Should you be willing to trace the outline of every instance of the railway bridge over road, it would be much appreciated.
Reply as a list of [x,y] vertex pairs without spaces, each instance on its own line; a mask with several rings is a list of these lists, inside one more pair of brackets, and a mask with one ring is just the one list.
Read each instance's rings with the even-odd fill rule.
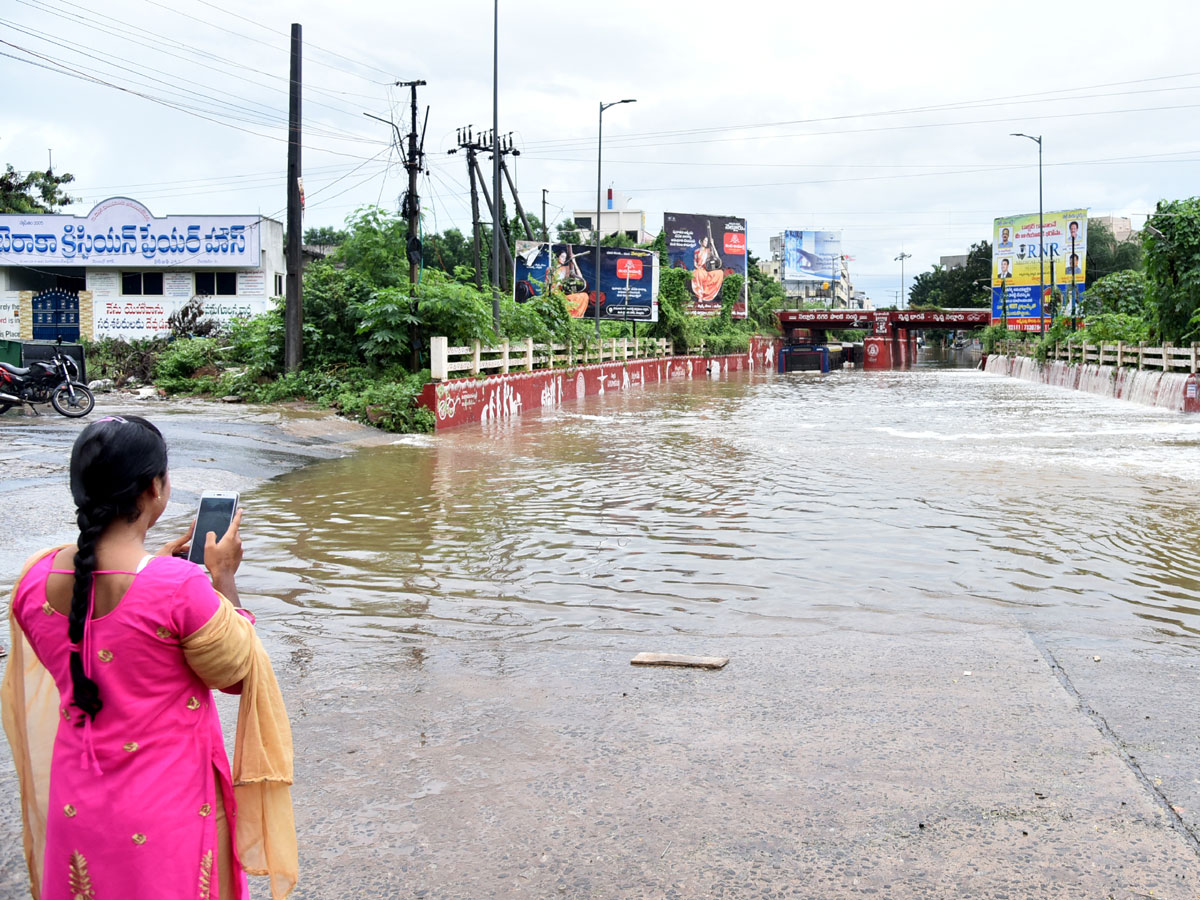
[[[984,328],[991,323],[991,310],[987,308],[963,309],[909,310],[862,310],[842,309],[820,310],[778,310],[777,314],[788,343],[808,342],[823,343],[823,332],[834,329],[868,329],[870,333],[864,340],[864,369],[896,369],[911,366],[916,358],[916,331],[927,329],[970,330]],[[813,337],[803,339],[799,332],[806,328]]]

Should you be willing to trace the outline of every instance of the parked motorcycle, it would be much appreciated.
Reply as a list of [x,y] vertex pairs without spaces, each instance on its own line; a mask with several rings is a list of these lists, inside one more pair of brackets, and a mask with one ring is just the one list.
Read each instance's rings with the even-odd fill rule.
[[50,361],[34,361],[29,367],[23,369],[0,361],[0,415],[15,406],[49,402],[57,412],[66,417],[76,418],[88,415],[94,407],[96,401],[88,387],[78,381],[79,371],[76,361],[61,352],[61,341],[56,344]]

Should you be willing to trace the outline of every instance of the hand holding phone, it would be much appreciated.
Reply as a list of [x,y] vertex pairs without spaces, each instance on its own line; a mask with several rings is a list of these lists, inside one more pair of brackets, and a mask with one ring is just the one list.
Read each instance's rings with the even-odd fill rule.
[[[206,563],[206,553],[210,533],[214,535],[213,544],[219,543],[229,529],[238,510],[239,495],[235,492],[206,492],[201,498],[193,532],[188,558],[192,562],[203,565]],[[240,538],[239,540],[239,563],[240,561]]]
[[242,509],[237,509],[229,526],[219,542],[212,531],[207,533],[204,548],[204,564],[209,571],[215,587],[228,596],[228,592],[223,585],[232,585],[234,575],[239,567],[243,557],[242,544],[240,534],[240,524],[242,517]]

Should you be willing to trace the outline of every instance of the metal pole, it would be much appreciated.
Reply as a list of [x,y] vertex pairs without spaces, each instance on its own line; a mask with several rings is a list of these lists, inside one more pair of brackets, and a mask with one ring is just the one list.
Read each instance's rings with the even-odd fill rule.
[[1042,162],[1042,138],[1040,135],[1037,139],[1039,158],[1039,252],[1040,274],[1041,333],[1044,338],[1046,329],[1045,322],[1045,278],[1044,271],[1045,267],[1044,240],[1043,195]]
[[500,175],[498,108],[498,44],[499,0],[494,0],[493,108],[492,150],[493,154],[493,196],[497,199],[493,209],[492,262],[493,322],[495,331],[498,337],[501,331],[499,287],[500,279],[500,233],[503,223],[499,221]]
[[611,106],[635,102],[632,98],[606,104],[600,101],[599,108],[597,162],[597,182],[596,219],[594,223],[595,257],[594,289],[595,293],[595,327],[597,340],[600,336],[600,291],[601,231],[600,226],[601,204],[602,143],[602,119],[604,110]]
[[291,27],[291,42],[287,176],[287,267],[285,301],[285,366],[289,372],[298,370],[302,363],[302,326],[303,318],[302,295],[303,279],[302,266],[302,212],[300,191],[302,130],[301,126],[302,26],[294,22]]
[[903,252],[894,259],[901,262],[901,285],[900,296],[898,300],[897,307],[903,309],[906,305],[906,298],[905,293],[906,289],[904,267],[905,260],[913,255]]
[[546,209],[547,189],[542,188],[542,221],[543,241],[549,245],[548,225]]
[[602,135],[602,119],[605,106],[601,101],[599,105],[598,130],[597,174],[596,219],[593,224],[595,244],[594,274],[593,281],[595,316],[595,331],[598,341],[600,337],[600,284],[601,248],[600,244],[601,238],[600,221],[601,209]]
[[1072,302],[1071,306],[1072,318],[1072,331],[1074,331],[1077,325],[1076,320],[1077,316],[1078,294],[1076,278],[1079,266],[1079,262],[1076,253],[1076,238],[1072,234],[1071,241],[1071,256],[1075,262],[1071,265],[1072,285]]

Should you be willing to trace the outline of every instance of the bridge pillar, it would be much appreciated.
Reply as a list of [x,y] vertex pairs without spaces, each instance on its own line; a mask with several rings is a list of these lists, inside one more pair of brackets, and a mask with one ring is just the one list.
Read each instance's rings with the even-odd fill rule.
[[892,339],[888,336],[869,335],[864,340],[864,360],[863,369],[868,370],[888,370],[892,368]]

